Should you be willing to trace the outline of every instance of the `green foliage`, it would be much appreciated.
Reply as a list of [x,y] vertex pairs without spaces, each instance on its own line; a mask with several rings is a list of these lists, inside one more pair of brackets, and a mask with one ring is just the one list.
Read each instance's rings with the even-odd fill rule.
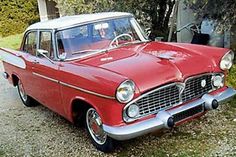
[[0,151],[0,157],[3,157],[5,154],[5,152],[1,150]]
[[7,36],[13,34],[17,34],[23,32],[26,28],[29,25],[36,22],[37,21],[39,21],[39,18],[37,4],[37,0],[26,0],[28,1],[22,0],[0,0],[0,36]]
[[108,0],[53,0],[57,3],[57,7],[59,8],[61,15],[74,15],[80,13],[80,14],[85,13],[90,13],[102,11],[110,11],[109,9],[113,4],[113,2]]
[[[236,64],[234,65],[233,66],[229,71],[228,78],[227,76],[226,84],[231,87],[236,88]],[[231,101],[230,99],[229,105],[234,108],[236,108],[236,95]]]
[[234,65],[233,66],[229,71],[229,76],[227,78],[227,85],[232,87],[236,88],[236,64]]
[[141,24],[147,27],[150,27],[152,31],[152,36],[154,37],[158,35],[159,36],[163,36],[167,37],[168,33],[168,25],[170,17],[173,7],[175,3],[175,0],[53,0],[56,2],[61,14],[64,15],[72,15],[77,14],[88,13],[108,11],[120,11],[133,13]]
[[236,1],[234,0],[185,0],[185,4],[193,10],[199,20],[200,19],[204,16],[207,15],[211,18],[218,20],[218,22],[219,22],[225,26],[230,26],[236,24],[236,10],[235,12],[236,5]]

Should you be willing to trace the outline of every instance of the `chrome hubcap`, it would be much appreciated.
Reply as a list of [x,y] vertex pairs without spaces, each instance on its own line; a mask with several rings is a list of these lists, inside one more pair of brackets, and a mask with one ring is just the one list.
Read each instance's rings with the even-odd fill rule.
[[19,92],[19,93],[24,102],[28,101],[27,100],[27,95],[23,87],[23,85],[20,80],[18,84]]
[[107,134],[103,131],[102,126],[102,122],[100,117],[96,111],[95,109],[91,108],[87,111],[86,117],[86,121],[88,128],[89,132],[92,137],[96,142],[97,143],[101,145],[105,143],[107,138]]

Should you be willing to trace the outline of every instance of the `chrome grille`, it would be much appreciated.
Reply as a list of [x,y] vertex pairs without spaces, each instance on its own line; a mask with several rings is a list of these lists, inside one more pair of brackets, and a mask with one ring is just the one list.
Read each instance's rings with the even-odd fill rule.
[[[195,98],[198,98],[204,94],[208,93],[208,92],[212,91],[213,88],[211,83],[212,75],[214,74],[204,74],[197,76],[188,78],[184,83],[174,83],[160,87],[149,92],[143,95],[129,103],[127,106],[134,104],[138,105],[140,109],[140,114],[135,118],[139,118],[148,115],[156,113],[161,110],[169,108],[180,104],[186,102]],[[206,84],[203,88],[201,84],[202,80],[205,80]]]
[[159,110],[167,108],[179,103],[180,102],[179,95],[179,88],[174,84],[157,90],[147,95],[135,102],[140,108],[140,115],[144,115],[155,112]]
[[[212,85],[211,83],[212,75],[203,75],[201,76],[188,79],[185,83],[185,88],[182,94],[182,101],[185,102],[198,97],[202,96],[202,95],[207,93],[212,90]],[[202,88],[201,83],[204,79],[206,82],[206,84],[204,88],[203,86]]]

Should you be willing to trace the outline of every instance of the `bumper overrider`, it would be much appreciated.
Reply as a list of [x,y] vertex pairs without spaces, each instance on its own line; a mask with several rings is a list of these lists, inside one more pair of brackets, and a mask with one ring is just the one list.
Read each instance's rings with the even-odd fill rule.
[[176,122],[178,122],[191,117],[200,113],[202,113],[205,111],[213,110],[217,108],[219,103],[225,102],[231,98],[235,95],[236,95],[236,90],[232,88],[226,88],[225,90],[215,95],[208,94],[204,94],[201,98],[186,104],[170,110],[165,110],[158,112],[154,118],[150,118],[150,119],[135,123],[124,126],[110,126],[103,124],[103,128],[106,133],[111,137],[114,139],[119,140],[126,140],[130,139],[161,129],[166,128],[170,128],[174,126]]

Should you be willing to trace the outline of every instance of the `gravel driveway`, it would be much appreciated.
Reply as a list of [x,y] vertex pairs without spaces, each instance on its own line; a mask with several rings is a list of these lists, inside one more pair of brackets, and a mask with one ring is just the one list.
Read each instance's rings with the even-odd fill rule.
[[[170,131],[166,131],[165,134],[154,134],[141,137],[128,141],[120,143],[116,151],[111,154],[105,154],[98,151],[92,146],[84,129],[79,127],[74,126],[62,117],[52,112],[45,107],[40,105],[36,107],[30,108],[25,107],[20,100],[16,89],[0,76],[0,156],[55,156],[59,157],[76,156],[231,156],[236,156],[236,109],[228,105],[221,106],[219,111],[209,113],[200,119],[174,129]],[[0,73],[3,71],[2,65],[0,61]]]

